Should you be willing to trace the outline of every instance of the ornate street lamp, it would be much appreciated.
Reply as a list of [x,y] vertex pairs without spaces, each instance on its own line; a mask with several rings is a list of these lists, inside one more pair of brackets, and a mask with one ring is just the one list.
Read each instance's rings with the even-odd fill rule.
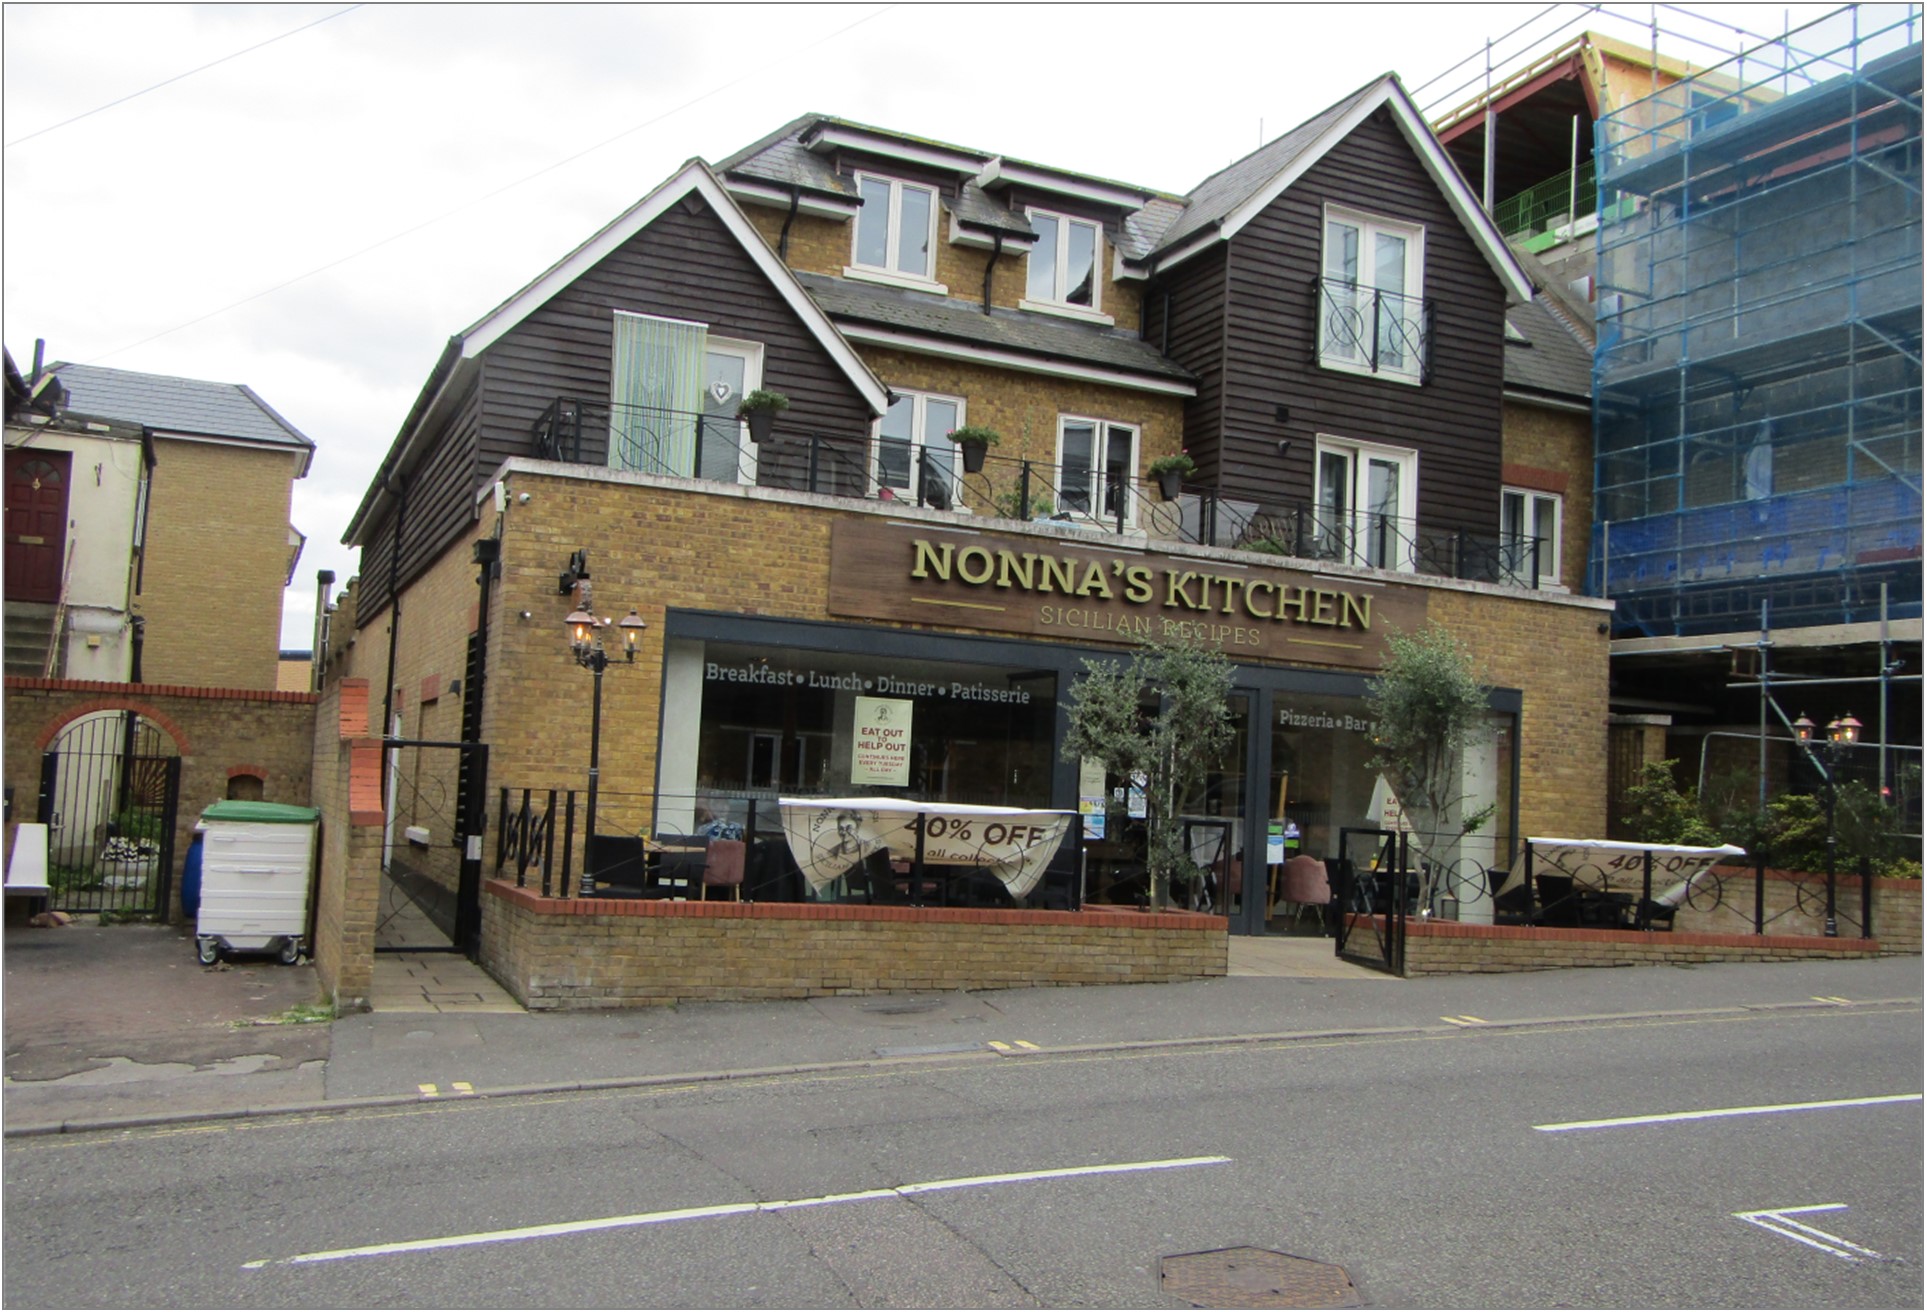
[[[603,674],[612,659],[604,646],[601,633],[612,625],[612,620],[595,618],[589,583],[581,582],[577,608],[564,620],[571,633],[571,651],[577,663],[592,672],[593,680],[590,754],[588,773],[586,832],[582,873],[578,884],[578,895],[586,897],[594,894],[595,884],[591,853],[594,849],[599,772],[599,741]],[[621,634],[623,662],[633,664],[646,623],[633,607],[628,615],[614,626]]]

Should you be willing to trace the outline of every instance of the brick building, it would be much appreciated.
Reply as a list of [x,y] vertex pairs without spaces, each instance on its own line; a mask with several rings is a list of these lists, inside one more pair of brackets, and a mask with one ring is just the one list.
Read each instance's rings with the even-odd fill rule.
[[[1117,655],[1141,632],[1181,633],[1224,650],[1236,667],[1237,743],[1186,811],[1224,826],[1238,874],[1215,902],[1237,934],[1282,929],[1258,851],[1336,855],[1342,834],[1382,818],[1361,700],[1388,631],[1439,621],[1473,646],[1492,685],[1491,734],[1467,757],[1467,794],[1496,804],[1497,821],[1466,842],[1467,859],[1497,865],[1522,833],[1602,827],[1608,608],[1579,594],[1585,548],[1558,533],[1586,470],[1586,345],[1491,225],[1394,77],[1374,82],[1181,196],[813,114],[712,165],[696,159],[447,346],[350,523],[363,565],[323,659],[325,682],[369,680],[368,733],[489,746],[479,848],[463,847],[463,803],[428,821],[428,799],[478,787],[449,751],[397,750],[389,827],[422,831],[415,849],[392,843],[426,879],[455,887],[459,855],[492,872],[506,828],[499,790],[582,791],[593,732],[600,730],[599,836],[691,832],[703,812],[772,837],[778,797],[867,795],[1105,814],[1079,887],[1044,884],[1021,908],[1135,900],[1129,784],[1060,757],[1070,691],[1086,657]],[[648,624],[633,664],[617,656],[599,683],[572,662],[563,618],[578,606]],[[526,998],[524,901],[481,895],[470,928]],[[881,701],[913,726],[898,774],[875,774],[859,757],[856,719]],[[736,413],[761,388],[789,401],[760,438]],[[823,900],[848,889],[768,885],[762,895]],[[1193,466],[1166,490],[1153,463],[1183,452]],[[953,433],[998,435],[980,465]]]

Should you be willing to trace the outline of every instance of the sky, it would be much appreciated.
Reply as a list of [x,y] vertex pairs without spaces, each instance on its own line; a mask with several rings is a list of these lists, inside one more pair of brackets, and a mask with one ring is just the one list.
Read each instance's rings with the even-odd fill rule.
[[283,648],[311,646],[316,570],[334,570],[336,592],[359,568],[343,531],[444,345],[697,155],[713,162],[806,112],[823,113],[1177,193],[1382,74],[1396,71],[1428,114],[1462,102],[1483,84],[1488,39],[1499,67],[1590,27],[1642,45],[1656,16],[1662,51],[1705,64],[1831,10],[1831,5],[1698,6],[1697,15],[1655,5],[933,5],[7,5],[0,12],[4,342],[24,371],[40,338],[50,359],[248,385],[318,447],[310,474],[294,486],[292,521],[308,538],[281,617]]

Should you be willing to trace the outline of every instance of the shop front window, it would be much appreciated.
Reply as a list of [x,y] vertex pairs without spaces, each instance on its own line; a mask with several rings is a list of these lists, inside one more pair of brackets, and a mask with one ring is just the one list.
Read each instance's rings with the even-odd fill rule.
[[701,806],[741,823],[756,803],[760,826],[774,824],[776,797],[867,796],[1043,809],[1050,807],[1056,718],[1056,677],[1053,673],[952,662],[769,648],[742,644],[672,641],[669,650],[658,824],[673,832]]

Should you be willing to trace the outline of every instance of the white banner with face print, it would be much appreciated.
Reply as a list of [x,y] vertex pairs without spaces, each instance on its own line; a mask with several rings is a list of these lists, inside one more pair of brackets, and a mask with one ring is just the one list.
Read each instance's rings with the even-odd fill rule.
[[877,851],[886,851],[894,860],[913,861],[921,829],[925,865],[977,866],[1000,879],[1014,898],[1026,896],[1038,883],[1074,818],[1073,813],[870,798],[845,799],[779,799],[786,835],[795,861],[818,893]]

